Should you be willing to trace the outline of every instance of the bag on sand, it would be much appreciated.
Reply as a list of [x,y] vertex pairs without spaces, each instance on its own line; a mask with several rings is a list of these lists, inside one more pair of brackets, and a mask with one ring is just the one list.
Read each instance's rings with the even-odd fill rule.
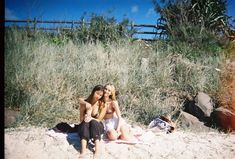
[[167,133],[169,133],[173,132],[174,128],[175,130],[174,125],[173,127],[170,123],[170,120],[165,117],[161,116],[159,119],[159,117],[154,119],[155,120],[152,120],[148,126],[149,130],[150,129],[154,127],[156,127],[163,131]]

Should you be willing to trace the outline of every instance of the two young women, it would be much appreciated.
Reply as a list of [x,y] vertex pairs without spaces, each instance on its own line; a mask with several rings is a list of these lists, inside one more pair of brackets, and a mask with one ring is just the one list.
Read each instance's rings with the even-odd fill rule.
[[[81,139],[81,156],[85,153],[88,141],[92,139],[95,145],[95,151],[94,156],[100,156],[100,145],[101,135],[106,132],[109,140],[115,140],[119,138],[124,140],[128,140],[129,138],[128,130],[125,126],[123,121],[121,115],[118,103],[116,99],[116,92],[115,88],[112,84],[108,84],[103,87],[102,85],[98,85],[94,87],[91,93],[87,99],[79,98],[80,108],[80,122],[79,135]],[[104,126],[102,121],[104,118]]]

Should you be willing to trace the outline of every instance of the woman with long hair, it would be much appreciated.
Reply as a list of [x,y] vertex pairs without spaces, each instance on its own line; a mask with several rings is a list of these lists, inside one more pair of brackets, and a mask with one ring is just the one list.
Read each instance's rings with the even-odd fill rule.
[[80,121],[81,123],[79,124],[78,133],[80,137],[81,141],[81,155],[82,157],[85,153],[87,148],[88,141],[91,140],[95,143],[95,148],[94,157],[99,157],[100,153],[100,144],[101,136],[104,132],[104,127],[102,121],[105,115],[106,111],[106,107],[103,100],[102,99],[104,92],[104,87],[101,85],[96,85],[87,99],[79,98],[80,108]]
[[106,113],[104,117],[105,121],[104,119],[105,131],[107,136],[109,140],[114,140],[118,139],[127,140],[132,139],[132,137],[129,129],[121,116],[121,114],[118,102],[116,99],[116,91],[114,85],[110,84],[106,84],[104,87],[104,93],[103,97],[105,104],[107,108]]

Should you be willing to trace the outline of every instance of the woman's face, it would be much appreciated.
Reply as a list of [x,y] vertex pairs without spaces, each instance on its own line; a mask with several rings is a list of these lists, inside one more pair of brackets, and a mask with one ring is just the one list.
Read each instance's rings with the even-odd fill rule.
[[102,99],[100,98],[103,96],[104,92],[100,90],[101,91],[95,91],[93,98],[96,100]]
[[105,86],[104,92],[104,96],[106,96],[106,97],[111,95],[112,87],[110,85],[106,85],[108,86]]

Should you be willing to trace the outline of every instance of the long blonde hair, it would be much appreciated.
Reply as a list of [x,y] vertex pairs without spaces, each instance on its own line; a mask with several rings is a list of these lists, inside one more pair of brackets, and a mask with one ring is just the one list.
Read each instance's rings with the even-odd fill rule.
[[107,83],[104,87],[106,88],[106,86],[110,86],[111,88],[111,94],[109,98],[112,100],[116,100],[116,90],[113,84],[108,83],[108,85]]

